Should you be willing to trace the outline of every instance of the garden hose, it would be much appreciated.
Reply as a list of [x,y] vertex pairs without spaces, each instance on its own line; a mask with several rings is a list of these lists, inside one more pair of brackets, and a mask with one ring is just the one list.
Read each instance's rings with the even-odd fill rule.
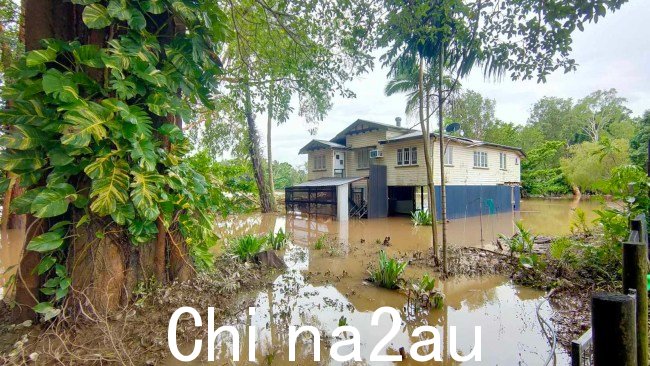
[[[548,366],[555,356],[555,352],[557,344],[557,336],[555,330],[548,320],[543,318],[540,314],[540,310],[541,306],[544,302],[548,302],[548,300],[554,291],[553,289],[548,295],[544,297],[542,301],[539,302],[536,307],[536,311],[537,317],[543,332],[551,342],[551,349],[545,362],[543,366]],[[550,337],[545,328],[545,325],[548,329],[549,334],[550,332]]]

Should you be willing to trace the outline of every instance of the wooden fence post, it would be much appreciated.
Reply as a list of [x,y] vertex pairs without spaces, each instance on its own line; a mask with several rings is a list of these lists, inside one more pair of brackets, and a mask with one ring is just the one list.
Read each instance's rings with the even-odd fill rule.
[[592,296],[592,325],[594,360],[594,366],[637,366],[636,316],[635,309],[635,297],[616,293],[597,293]]
[[641,214],[631,221],[630,225],[631,231],[628,242],[623,243],[623,292],[633,288],[636,292],[636,322],[637,352],[638,366],[648,366],[648,295],[647,288],[648,258],[647,235],[645,215]]

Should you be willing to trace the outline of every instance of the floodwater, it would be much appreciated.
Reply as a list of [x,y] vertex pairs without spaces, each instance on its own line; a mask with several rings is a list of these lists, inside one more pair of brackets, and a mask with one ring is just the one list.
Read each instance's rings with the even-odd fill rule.
[[[238,317],[216,325],[236,325],[240,335],[239,354],[241,364],[248,364],[250,326],[254,326],[256,342],[255,355],[258,364],[289,365],[288,326],[315,326],[321,333],[321,342],[315,346],[311,336],[301,336],[296,345],[296,364],[342,364],[331,359],[329,354],[331,345],[345,338],[331,336],[333,330],[343,324],[354,326],[360,331],[362,364],[383,364],[368,361],[373,348],[386,334],[393,324],[388,315],[384,315],[377,326],[370,325],[373,312],[380,307],[389,306],[400,311],[401,322],[397,333],[380,353],[396,355],[403,346],[408,354],[412,344],[423,339],[412,335],[414,329],[425,324],[439,330],[443,361],[432,364],[453,365],[462,363],[451,359],[450,350],[456,350],[459,355],[468,355],[475,345],[474,327],[481,326],[482,362],[468,361],[462,364],[505,365],[543,365],[552,349],[537,315],[550,320],[553,310],[543,299],[543,292],[515,285],[505,277],[458,278],[438,282],[436,287],[446,295],[444,306],[441,310],[416,311],[408,305],[406,293],[378,288],[367,282],[368,269],[376,264],[379,250],[383,249],[392,257],[430,248],[430,227],[414,227],[407,217],[342,222],[277,215],[255,215],[232,218],[219,224],[219,233],[226,242],[246,233],[263,234],[281,229],[290,235],[291,241],[282,254],[290,269],[275,279],[272,288],[252,294],[242,300],[242,304],[254,304],[257,312],[251,317],[242,309]],[[576,206],[585,211],[589,223],[600,204],[590,201],[576,203],[566,200],[532,200],[522,202],[522,212],[454,220],[449,223],[449,240],[452,245],[490,247],[499,234],[513,235],[515,221],[522,220],[535,234],[558,235],[569,233]],[[229,335],[217,339],[216,358],[221,363],[231,360],[234,352]],[[425,268],[407,267],[406,279],[419,279],[425,272]],[[570,363],[569,356],[558,347],[553,364],[566,365]],[[320,238],[326,238],[324,248],[316,251],[313,244]],[[321,362],[313,361],[314,346],[320,349]],[[204,349],[195,364],[205,364],[207,355]],[[457,328],[457,338],[452,342],[450,331],[451,325]],[[341,347],[340,354],[349,354],[352,346]],[[381,245],[386,237],[390,237],[390,246]],[[410,358],[401,364],[419,364]],[[186,354],[190,352],[193,342],[184,349]],[[175,365],[177,361],[169,360],[167,364]]]
[[[421,339],[412,336],[413,329],[422,325],[430,325],[439,330],[444,362],[437,364],[452,365],[460,363],[450,359],[451,348],[466,356],[474,348],[474,326],[481,326],[482,365],[542,365],[552,349],[536,314],[548,320],[553,312],[548,303],[542,303],[543,293],[513,284],[506,278],[495,276],[468,279],[460,278],[437,282],[436,287],[447,296],[441,310],[415,311],[408,305],[405,293],[377,288],[366,281],[369,268],[375,265],[379,250],[383,249],[392,257],[430,248],[430,227],[414,227],[408,217],[340,222],[329,220],[256,214],[231,217],[218,224],[219,235],[227,242],[247,233],[264,234],[282,228],[291,238],[289,245],[281,253],[290,269],[275,279],[272,288],[256,293],[242,295],[242,304],[255,303],[256,313],[250,318],[243,310],[238,317],[215,325],[237,325],[241,336],[239,351],[243,361],[248,357],[248,326],[255,326],[257,364],[288,365],[288,326],[313,325],[321,331],[321,363],[314,362],[312,337],[301,337],[297,346],[297,364],[338,364],[329,357],[330,346],[343,338],[331,338],[331,332],[341,324],[353,325],[360,331],[362,364],[381,364],[367,361],[374,347],[392,326],[388,315],[381,316],[378,326],[371,326],[372,312],[384,305],[400,310],[401,322],[396,335],[380,353],[396,354],[402,346],[408,352],[411,345]],[[453,220],[448,224],[450,245],[490,247],[499,234],[513,235],[515,221],[522,220],[535,234],[558,235],[569,233],[575,207],[581,207],[590,222],[599,203],[591,201],[573,202],[569,200],[523,200],[521,212]],[[19,261],[21,239],[15,231],[0,241],[0,274]],[[233,350],[229,336],[217,342],[217,364],[224,364],[232,358]],[[404,274],[407,279],[420,278],[425,271],[410,265]],[[570,364],[567,354],[559,349],[555,351],[556,365]],[[314,250],[314,242],[323,237],[326,244],[322,250]],[[207,356],[204,349],[195,364],[204,364]],[[456,343],[451,337],[450,326],[457,327]],[[340,349],[343,355],[352,350],[350,345]],[[9,278],[10,271],[0,277],[1,284]],[[380,245],[389,236],[390,246]],[[166,364],[181,364],[170,358]],[[417,364],[409,359],[404,364]],[[220,304],[205,304],[206,308]]]

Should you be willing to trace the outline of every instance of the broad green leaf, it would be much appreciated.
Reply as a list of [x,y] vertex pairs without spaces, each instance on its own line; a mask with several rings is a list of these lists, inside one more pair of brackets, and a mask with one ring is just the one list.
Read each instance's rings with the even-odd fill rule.
[[131,14],[129,11],[129,7],[125,0],[110,0],[107,7],[107,11],[110,16],[118,19],[124,21],[130,20]]
[[149,13],[154,14],[161,14],[166,11],[165,7],[164,0],[148,0],[141,2],[141,5],[142,9]]
[[31,205],[36,196],[45,188],[42,187],[38,187],[25,192],[21,195],[13,199],[11,203],[11,209],[13,213],[20,214],[25,214],[29,213],[31,209]]
[[135,211],[133,205],[129,202],[123,205],[118,205],[116,211],[111,214],[112,219],[119,225],[124,225],[135,218]]
[[43,91],[48,94],[66,103],[72,103],[79,100],[79,94],[77,85],[72,80],[71,74],[69,73],[64,74],[55,69],[48,69],[43,76],[42,83]]
[[48,151],[48,155],[50,162],[51,166],[64,166],[69,164],[74,161],[74,157],[62,149],[61,147],[57,147]]
[[22,124],[20,125],[14,125],[9,134],[7,134],[0,136],[0,146],[7,148],[22,150],[28,150],[36,148],[45,142],[44,134],[40,132],[37,128],[28,125]]
[[132,221],[128,228],[129,232],[132,236],[132,240],[135,244],[139,244],[144,243],[150,240],[158,231],[155,221],[146,221],[139,219],[137,219]]
[[75,194],[75,190],[73,186],[67,183],[59,183],[52,187],[47,187],[36,196],[31,206],[31,211],[37,218],[46,218],[58,216],[63,214],[67,211],[69,203],[68,197]]
[[166,123],[162,125],[157,129],[163,136],[168,136],[170,140],[172,143],[177,142],[185,138],[182,132],[179,127],[173,124]]
[[4,192],[3,193],[7,191],[11,182],[11,179],[8,179],[5,174],[5,176],[0,176],[0,192]]
[[144,16],[139,10],[132,8],[129,10],[130,16],[128,20],[128,25],[133,29],[139,30],[143,30],[146,26],[146,20]]
[[62,237],[62,232],[58,231],[51,231],[40,235],[32,239],[27,246],[27,250],[29,250],[43,253],[58,249],[62,246],[64,241]]
[[63,220],[58,222],[50,228],[50,231],[55,231],[71,224],[71,222],[67,220]]
[[97,142],[107,137],[107,131],[105,127],[106,119],[101,117],[90,109],[83,108],[79,108],[68,112],[64,115],[64,119],[68,125],[64,130],[61,139],[62,144],[74,147],[84,147],[89,145],[93,137]]
[[91,29],[99,29],[107,27],[111,24],[111,19],[106,8],[100,4],[94,3],[85,7],[82,16],[83,22]]
[[33,310],[38,313],[43,314],[53,309],[53,307],[51,303],[47,302],[41,302],[39,303],[33,307]]
[[159,195],[160,189],[159,185],[162,183],[162,176],[156,173],[147,173],[132,171],[133,181],[131,184],[132,189],[131,194],[131,199],[137,211],[145,218],[152,221],[158,217],[160,213],[157,203],[160,199]]
[[3,150],[0,154],[0,166],[3,170],[15,172],[26,171],[33,171],[39,169],[45,165],[46,161],[38,150],[27,150],[23,151],[15,150]]
[[58,301],[68,295],[69,289],[68,287],[62,288],[64,287],[61,287],[57,289],[55,295],[55,300]]
[[47,48],[49,49],[29,51],[26,56],[26,64],[28,67],[32,67],[41,65],[47,62],[51,62],[55,60],[57,56],[57,52],[55,50]]
[[129,166],[125,161],[120,160],[114,163],[111,163],[109,168],[105,173],[92,181],[90,197],[93,201],[90,206],[91,210],[101,216],[111,215],[115,211],[118,204],[124,204],[128,199],[129,177],[127,173]]
[[155,171],[158,158],[155,152],[155,147],[151,140],[145,138],[138,140],[132,142],[131,157],[139,162],[140,167],[147,171]]
[[112,158],[115,154],[110,153],[103,156],[98,156],[94,161],[87,165],[84,171],[90,178],[95,179],[106,175],[111,168],[112,170],[113,164]]
[[94,45],[82,45],[74,50],[73,53],[76,62],[80,64],[95,68],[103,68],[104,64],[101,57],[103,52],[98,46]]
[[34,171],[25,171],[18,173],[16,173],[19,181],[19,186],[23,188],[30,187],[37,184],[42,176],[43,172],[42,170],[38,170]]
[[51,256],[45,256],[36,267],[36,271],[38,275],[41,275],[49,270],[55,264],[57,260],[55,257]]

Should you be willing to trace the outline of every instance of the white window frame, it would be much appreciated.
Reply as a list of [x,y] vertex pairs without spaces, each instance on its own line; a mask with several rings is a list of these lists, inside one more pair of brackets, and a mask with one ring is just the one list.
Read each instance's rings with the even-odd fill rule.
[[503,170],[507,170],[507,157],[506,153],[502,152],[500,152],[500,169]]
[[447,166],[453,166],[453,146],[448,146],[445,148],[444,157],[444,165]]
[[483,151],[474,151],[473,156],[474,157],[473,166],[474,168],[487,169],[489,168],[488,163],[488,159],[487,152]]
[[397,149],[396,156],[396,162],[397,166],[414,166],[418,165],[418,156],[417,147],[407,147],[403,148]]
[[316,171],[320,171],[325,170],[327,169],[326,164],[325,154],[317,154],[319,155],[314,155],[314,165],[313,170]]
[[[369,169],[370,164],[370,160],[369,153],[372,148],[361,148],[356,151],[357,163],[357,169]],[[365,155],[365,160],[364,158]]]

